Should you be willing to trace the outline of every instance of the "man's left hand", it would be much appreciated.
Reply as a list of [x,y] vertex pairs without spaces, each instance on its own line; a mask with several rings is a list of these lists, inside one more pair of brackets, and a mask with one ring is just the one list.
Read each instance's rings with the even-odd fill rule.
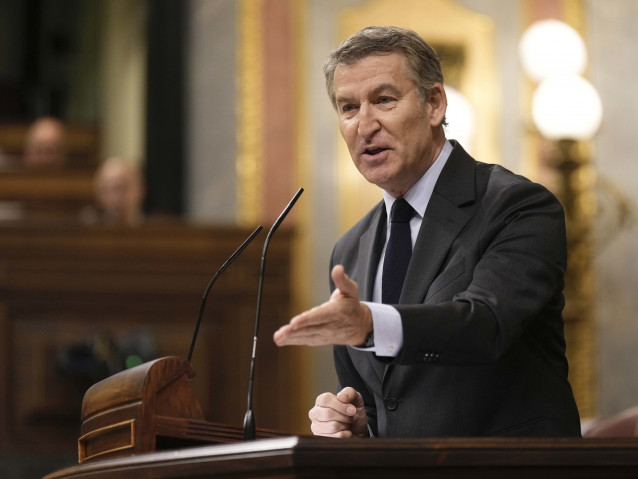
[[315,346],[336,344],[358,346],[363,344],[367,336],[372,330],[372,316],[368,307],[358,300],[358,284],[348,277],[342,265],[336,265],[333,269],[331,275],[336,287],[329,300],[322,304],[296,316],[287,324],[274,333],[274,341],[278,346],[295,345],[302,345]]

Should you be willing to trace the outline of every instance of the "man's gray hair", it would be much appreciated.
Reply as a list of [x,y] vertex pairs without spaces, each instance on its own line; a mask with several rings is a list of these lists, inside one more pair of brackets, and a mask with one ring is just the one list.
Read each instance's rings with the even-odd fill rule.
[[372,54],[397,51],[403,54],[407,61],[409,75],[416,86],[421,100],[425,102],[435,82],[443,84],[443,77],[438,56],[435,50],[428,44],[414,31],[392,26],[372,26],[363,29],[347,38],[339,47],[331,52],[324,65],[324,72],[328,94],[336,109],[336,103],[334,87],[334,73],[337,65],[351,65]]

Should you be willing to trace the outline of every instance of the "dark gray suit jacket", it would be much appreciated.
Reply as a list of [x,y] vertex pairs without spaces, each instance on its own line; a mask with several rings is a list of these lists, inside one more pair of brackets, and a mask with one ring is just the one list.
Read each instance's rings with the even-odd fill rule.
[[[548,190],[497,165],[478,163],[453,141],[454,148],[436,184],[419,232],[398,308],[402,321],[404,344],[398,357],[384,361],[373,354],[338,345],[333,349],[340,388],[351,385],[363,395],[371,429],[375,435],[397,437],[462,436],[579,436],[579,417],[567,375],[562,317],[564,276],[566,265],[566,239],[563,208]],[[337,242],[330,265],[343,264],[347,273],[359,284],[361,300],[371,300],[373,283],[385,237],[386,213],[382,201]]]

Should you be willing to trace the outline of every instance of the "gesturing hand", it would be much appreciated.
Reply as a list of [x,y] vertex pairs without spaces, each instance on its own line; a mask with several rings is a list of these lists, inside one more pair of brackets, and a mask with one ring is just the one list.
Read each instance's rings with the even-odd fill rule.
[[329,393],[323,393],[317,397],[315,405],[308,413],[311,420],[311,431],[316,435],[340,438],[361,437],[368,436],[367,418],[361,394],[351,387],[346,387],[336,395]]
[[332,271],[332,278],[336,287],[329,300],[321,305],[313,308],[296,316],[287,324],[274,333],[273,339],[278,346],[293,345],[304,345],[313,346],[334,344],[358,346],[364,343],[367,335],[372,331],[372,319],[370,309],[358,300],[358,284],[348,277],[342,265],[336,265]]

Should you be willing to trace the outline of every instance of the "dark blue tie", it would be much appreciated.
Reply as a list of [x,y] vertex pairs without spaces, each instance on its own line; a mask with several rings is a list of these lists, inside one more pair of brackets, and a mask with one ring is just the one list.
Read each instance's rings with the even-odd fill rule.
[[382,302],[388,304],[398,304],[412,252],[410,221],[415,212],[414,210],[404,198],[400,198],[394,201],[391,211],[391,224],[390,237],[386,247],[383,270],[382,281]]

